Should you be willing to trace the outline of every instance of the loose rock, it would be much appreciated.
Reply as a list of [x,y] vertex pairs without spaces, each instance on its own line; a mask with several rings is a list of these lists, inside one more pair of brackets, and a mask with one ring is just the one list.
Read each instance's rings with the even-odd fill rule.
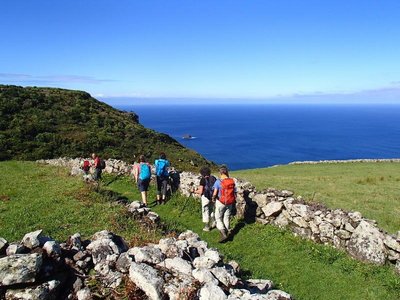
[[385,262],[386,257],[385,252],[385,248],[383,238],[383,234],[375,227],[369,223],[365,221],[361,221],[358,227],[356,228],[349,241],[348,248],[349,253],[356,258],[365,261],[371,261],[382,266]]
[[35,253],[33,254],[17,254],[5,257],[0,259],[0,275],[1,285],[5,286],[22,283],[31,283],[35,281],[36,276],[39,271],[43,261],[41,255]]
[[138,263],[132,262],[129,272],[129,277],[139,288],[143,290],[150,299],[155,300],[162,299],[163,294],[162,289],[164,282],[164,280],[160,277],[155,269],[143,263]]

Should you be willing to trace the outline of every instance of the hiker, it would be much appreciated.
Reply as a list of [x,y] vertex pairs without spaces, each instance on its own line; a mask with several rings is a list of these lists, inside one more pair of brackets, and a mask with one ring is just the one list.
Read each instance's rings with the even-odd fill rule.
[[160,153],[159,159],[155,160],[156,175],[157,191],[157,204],[162,204],[166,202],[167,187],[169,175],[169,171],[170,163],[166,158],[166,154],[162,152],[163,153]]
[[96,182],[97,181],[101,179],[102,169],[102,161],[99,156],[96,155],[96,153],[92,153],[93,164],[92,165],[94,168],[93,178]]
[[204,167],[200,169],[201,176],[200,183],[196,192],[201,198],[202,214],[202,221],[204,225],[203,231],[209,231],[215,227],[214,210],[214,204],[212,200],[213,192],[214,188],[213,187],[217,179],[211,174],[211,170],[207,167]]
[[215,203],[215,212],[216,226],[220,233],[220,238],[219,242],[222,243],[226,241],[230,233],[230,218],[232,211],[234,204],[235,206],[236,194],[235,183],[233,179],[229,177],[228,170],[226,166],[219,167],[220,177],[214,184],[214,189],[212,199]]
[[177,171],[174,167],[170,167],[169,170],[169,182],[171,189],[171,194],[176,192],[177,191],[178,191],[180,184],[180,175],[179,171]]
[[83,180],[87,182],[89,182],[92,178],[90,174],[90,169],[91,165],[89,160],[84,160],[82,164],[81,163],[81,168],[83,172]]
[[138,186],[139,191],[141,192],[142,202],[144,206],[147,206],[147,194],[151,178],[151,168],[150,164],[146,162],[146,159],[144,155],[140,155],[139,159],[139,163],[134,165],[133,174]]
[[81,164],[81,168],[84,174],[84,175],[88,175],[90,170],[90,164],[89,160],[84,160]]

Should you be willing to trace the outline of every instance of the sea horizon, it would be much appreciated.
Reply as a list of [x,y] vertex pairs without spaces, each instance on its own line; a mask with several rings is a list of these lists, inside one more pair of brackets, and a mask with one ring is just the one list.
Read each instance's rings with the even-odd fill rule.
[[239,98],[209,97],[124,97],[98,97],[98,99],[114,107],[147,106],[213,106],[217,105],[232,106],[345,106],[400,106],[400,99],[396,98],[386,98],[385,100],[373,98],[367,100],[357,97],[352,97],[352,95],[337,95],[333,98],[326,98],[322,97],[321,99],[314,95],[306,95],[297,97],[267,98]]
[[[400,125],[397,121],[400,117],[400,105],[388,104],[303,104],[294,105],[269,103],[247,105],[237,103],[229,105],[212,104],[168,105],[113,105],[119,109],[138,113],[140,123],[144,126],[169,135],[185,146],[196,151],[208,159],[218,164],[227,164],[231,170],[261,168],[301,161],[368,159],[392,159],[397,157],[400,146]],[[193,139],[184,139],[184,135],[191,135]]]

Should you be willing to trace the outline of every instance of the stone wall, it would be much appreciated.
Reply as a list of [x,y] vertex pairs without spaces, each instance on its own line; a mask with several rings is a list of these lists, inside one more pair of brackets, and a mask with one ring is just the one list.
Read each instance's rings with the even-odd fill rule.
[[[256,221],[263,224],[270,224],[289,229],[295,234],[322,244],[331,245],[336,248],[344,250],[356,259],[381,265],[388,263],[394,264],[396,269],[400,274],[400,231],[395,235],[390,235],[378,227],[376,221],[364,218],[360,212],[349,212],[339,209],[329,209],[320,204],[307,204],[300,195],[296,197],[292,191],[270,189],[260,192],[248,181],[236,180],[238,196],[236,203],[238,215],[248,221]],[[192,173],[182,172],[180,192],[189,197],[194,186],[199,183],[200,177]]]
[[[58,159],[40,160],[36,161],[42,164],[46,164],[59,167],[65,167],[71,169],[71,175],[78,175],[82,174],[81,165],[82,167],[84,160],[88,160],[92,162],[94,161],[90,158],[73,158],[75,159],[67,158],[56,158]],[[124,174],[129,174],[132,168],[132,166],[123,161],[114,159],[107,159],[106,162],[106,167],[104,170],[105,173]]]
[[[206,242],[202,241],[197,234],[190,231],[183,232],[178,236],[161,239],[157,244],[149,244],[142,247],[130,246],[119,236],[107,231],[96,232],[89,240],[83,240],[78,232],[70,237],[65,243],[60,243],[42,234],[42,230],[26,233],[20,242],[9,243],[0,237],[0,299],[39,299],[43,300],[58,299],[76,299],[80,300],[101,299],[146,299],[159,300],[163,299],[180,300],[226,300],[255,299],[264,300],[291,300],[291,296],[285,292],[273,288],[274,284],[271,280],[257,279],[244,280],[240,278],[240,266],[234,261],[224,262],[223,257],[216,249],[209,248]],[[138,202],[132,202],[126,207],[132,217],[143,223],[156,225],[159,221],[158,216],[148,208],[144,207]]]
[[396,163],[400,163],[400,159],[398,158],[394,158],[390,159],[359,159],[339,160],[329,160],[309,161],[297,161],[289,163],[289,165],[293,165],[312,164],[332,164],[353,163],[376,163],[385,162]]
[[[400,274],[400,231],[395,235],[390,235],[378,227],[376,221],[364,218],[360,212],[349,212],[339,209],[329,209],[319,204],[309,204],[304,201],[301,196],[295,196],[292,191],[270,189],[258,192],[250,182],[236,180],[238,196],[236,206],[238,215],[249,221],[255,221],[265,224],[270,224],[290,229],[295,234],[308,239],[344,250],[356,259],[381,265],[388,263],[392,263]],[[186,196],[193,195],[193,191],[198,184],[200,179],[199,175],[183,171],[180,175],[180,192]],[[106,171],[112,173],[129,172],[129,166],[123,162],[114,160],[108,160]],[[44,162],[55,165],[71,167],[74,174],[79,173],[79,160],[58,159]]]

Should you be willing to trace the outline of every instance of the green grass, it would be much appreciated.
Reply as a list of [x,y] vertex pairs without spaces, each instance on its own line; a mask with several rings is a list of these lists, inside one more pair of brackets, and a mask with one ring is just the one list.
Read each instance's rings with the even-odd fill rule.
[[[84,183],[80,178],[69,176],[66,169],[45,166],[30,162],[21,162],[9,161],[0,163],[0,236],[10,241],[20,241],[25,233],[40,229],[44,229],[44,234],[63,242],[68,236],[78,232],[83,236],[88,238],[97,231],[106,229],[115,232],[130,241],[132,239],[142,238],[152,239],[149,235],[145,236],[139,227],[126,213],[123,207],[114,203],[116,195],[106,195],[95,192],[92,186]],[[130,193],[128,197],[134,197],[140,194]],[[111,180],[107,177],[104,181]]]
[[[272,280],[282,289],[292,294],[298,299],[400,299],[400,277],[394,273],[393,267],[388,266],[380,267],[355,261],[342,252],[328,246],[318,245],[294,236],[289,232],[270,226],[265,226],[258,224],[246,224],[239,220],[234,220],[233,225],[239,230],[233,240],[225,244],[217,243],[219,236],[217,231],[203,232],[202,227],[200,207],[200,202],[192,198],[188,199],[180,196],[174,196],[166,205],[156,206],[152,209],[160,214],[161,218],[170,230],[182,231],[186,229],[190,229],[198,233],[202,239],[208,242],[211,247],[217,248],[225,255],[226,259],[233,259],[239,262],[245,276],[255,278],[267,278]],[[130,191],[131,187],[123,182],[115,182],[108,187],[122,194]]]
[[[196,200],[175,195],[166,205],[154,207],[170,230],[180,231],[190,229],[198,233],[212,247],[216,247],[224,254],[226,259],[235,259],[241,266],[244,276],[254,278],[267,278],[273,280],[279,288],[289,292],[298,299],[400,299],[400,277],[394,274],[393,268],[388,266],[380,267],[362,263],[349,258],[346,254],[330,247],[319,245],[294,237],[291,233],[269,226],[263,226],[259,224],[245,224],[235,219],[232,225],[237,226],[238,231],[233,240],[225,244],[218,244],[218,231],[203,232],[200,213],[200,203]],[[139,200],[140,196],[136,187],[129,178],[121,177],[113,181],[113,177],[107,177],[104,181],[102,193],[94,192],[78,178],[68,176],[66,170],[52,167],[38,165],[33,162],[0,162],[0,235],[11,241],[20,240],[26,232],[42,228],[46,234],[63,241],[72,233],[79,232],[87,237],[99,230],[107,229],[121,235],[128,240],[146,240],[159,238],[158,233],[146,233],[127,217],[122,207],[113,204],[112,198],[125,197],[130,201]],[[150,192],[150,201],[155,197],[154,186]]]
[[267,168],[232,172],[232,176],[245,179],[251,182],[260,190],[270,187],[281,189],[289,189],[302,196],[307,200],[323,203],[331,208],[341,208],[347,210],[360,211],[366,218],[377,220],[379,227],[391,233],[397,232],[400,228],[400,164],[396,163],[350,163],[346,164],[289,165]]

